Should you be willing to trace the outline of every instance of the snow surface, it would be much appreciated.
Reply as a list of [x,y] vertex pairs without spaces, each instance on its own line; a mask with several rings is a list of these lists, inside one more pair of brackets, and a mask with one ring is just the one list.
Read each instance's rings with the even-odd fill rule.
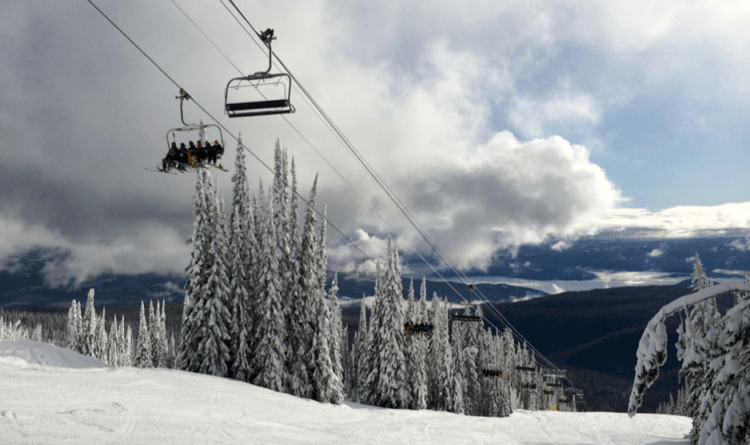
[[480,418],[440,412],[381,409],[353,403],[337,406],[296,398],[232,380],[170,370],[113,368],[69,350],[27,340],[0,342],[0,444],[56,443],[99,444],[104,443],[215,444],[473,444],[688,444],[683,437],[690,429],[690,419],[683,417],[641,414],[631,419],[624,413],[574,413],[517,411],[509,418]]

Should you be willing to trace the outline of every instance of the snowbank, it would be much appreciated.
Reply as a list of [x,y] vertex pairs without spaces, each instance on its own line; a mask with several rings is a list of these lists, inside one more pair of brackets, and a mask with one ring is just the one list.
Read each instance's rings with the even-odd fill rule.
[[108,368],[110,367],[99,360],[86,356],[80,354],[67,348],[62,348],[46,343],[37,342],[30,340],[9,340],[5,341],[0,341],[0,365],[23,367],[31,365],[40,366],[81,369],[102,368]]
[[[324,444],[328,445],[385,444],[437,445],[442,444],[612,444],[623,445],[646,444],[688,444],[683,437],[691,428],[690,418],[642,414],[631,420],[625,413],[574,413],[518,411],[508,418],[480,418],[440,412],[382,409],[351,403],[335,406],[298,398],[231,380],[171,370],[118,368],[101,373],[102,364],[74,353],[28,341],[0,342],[0,444],[74,443],[81,444],[121,443],[156,444]],[[8,360],[23,361],[37,366],[5,366]]]

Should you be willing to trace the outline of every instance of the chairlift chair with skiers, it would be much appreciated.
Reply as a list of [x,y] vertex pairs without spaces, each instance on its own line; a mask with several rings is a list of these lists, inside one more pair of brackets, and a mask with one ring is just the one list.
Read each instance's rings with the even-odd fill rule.
[[[258,36],[268,48],[269,56],[268,69],[246,76],[233,78],[227,84],[225,91],[225,113],[231,118],[294,113],[296,111],[290,100],[291,94],[292,80],[290,75],[286,73],[271,73],[273,52],[271,44],[275,38],[273,29],[267,29]],[[253,97],[256,93],[261,95],[262,100],[257,100],[257,96]]]
[[[180,94],[175,98],[180,100],[180,113],[183,126],[168,130],[166,136],[168,154],[162,161],[161,166],[157,167],[156,171],[167,173],[176,174],[173,170],[184,172],[194,171],[203,166],[210,166],[226,171],[221,164],[216,165],[223,155],[225,145],[221,128],[215,124],[204,124],[201,120],[200,124],[189,124],[184,121],[183,102],[192,98],[184,89],[180,89]],[[208,136],[210,130],[212,137]],[[214,143],[209,142],[213,139]]]
[[404,335],[419,334],[426,334],[432,332],[433,326],[427,323],[421,323],[406,322],[404,325]]
[[497,377],[502,378],[503,374],[502,370],[486,369],[484,370],[483,371],[483,375],[486,377]]

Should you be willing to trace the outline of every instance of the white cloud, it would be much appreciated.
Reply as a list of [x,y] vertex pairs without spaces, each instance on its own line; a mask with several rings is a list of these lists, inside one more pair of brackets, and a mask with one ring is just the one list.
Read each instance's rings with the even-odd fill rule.
[[109,272],[128,274],[154,273],[173,274],[183,274],[189,258],[190,248],[173,228],[156,225],[144,225],[136,236],[132,237],[107,239],[103,242],[89,241],[78,241],[46,229],[38,225],[30,225],[11,218],[4,218],[0,214],[0,260],[4,260],[0,268],[6,268],[10,259],[36,248],[52,249],[52,253],[47,257],[43,272],[48,284],[53,287],[79,284],[87,279]]
[[746,237],[744,241],[742,240],[734,240],[728,244],[733,249],[741,251],[745,251],[750,250],[750,237]]
[[[748,203],[711,207],[677,207],[658,212],[616,208],[623,196],[604,171],[590,159],[589,148],[550,133],[559,127],[585,130],[600,123],[612,104],[627,101],[642,81],[658,86],[676,79],[670,72],[690,72],[693,60],[703,68],[715,58],[719,79],[705,82],[738,91],[750,91],[742,49],[750,40],[745,5],[722,10],[707,4],[582,4],[578,2],[481,2],[468,9],[453,2],[289,2],[254,2],[252,15],[277,31],[276,50],[448,255],[461,267],[486,267],[498,249],[604,231],[640,230],[645,236],[688,237],[706,230],[723,231],[750,226]],[[46,270],[51,283],[77,282],[99,273],[182,272],[188,257],[193,185],[190,177],[147,174],[142,168],[158,162],[165,130],[179,125],[175,88],[87,5],[55,6],[53,11],[6,2],[0,15],[0,40],[16,42],[2,48],[0,71],[5,85],[0,102],[0,133],[8,136],[4,143],[19,148],[0,165],[4,193],[0,197],[0,262],[36,246],[62,249],[70,255],[50,262]],[[372,257],[384,257],[383,233],[393,232],[403,252],[430,250],[331,135],[295,92],[298,112],[288,119],[347,178],[353,193],[282,119],[221,120],[235,134],[245,128],[245,143],[267,163],[277,136],[296,158],[302,194],[320,171],[320,202],[328,203],[330,219]],[[208,110],[221,117],[222,89],[234,70],[170,3],[133,2],[106,6],[107,12]],[[243,70],[250,72],[264,67],[266,60],[222,9],[199,1],[183,6]],[[590,45],[609,68],[598,87],[548,64],[565,46]],[[330,231],[329,260],[338,270],[371,273],[374,266]],[[702,92],[715,91],[687,74],[676,81]],[[250,175],[270,183],[268,174],[251,158]],[[188,121],[206,117],[190,102],[185,106]],[[59,17],[46,23],[44,34],[38,32],[38,21]],[[552,248],[565,249],[570,241],[558,241]],[[228,174],[220,182],[229,197]],[[230,143],[225,162],[230,164],[234,146]],[[633,77],[612,75],[621,68]],[[389,221],[382,224],[370,206]],[[502,130],[506,120],[515,132]]]
[[728,275],[736,275],[744,277],[748,271],[738,270],[717,269],[713,269],[712,272],[714,273]]
[[579,227],[584,232],[592,235],[603,231],[614,232],[629,232],[629,236],[655,238],[689,238],[703,235],[708,236],[722,236],[735,235],[739,231],[746,231],[750,224],[750,201],[741,203],[731,203],[713,206],[677,206],[658,211],[650,211],[646,209],[632,208],[617,208],[605,213],[601,213]]
[[563,240],[560,240],[551,246],[551,249],[560,252],[572,247],[573,244],[571,242]]
[[574,94],[567,92],[563,92],[557,97],[542,101],[538,99],[523,97],[515,97],[509,115],[509,122],[519,131],[520,135],[529,138],[543,137],[549,133],[549,124],[563,124],[573,126],[590,127],[599,121],[601,113],[594,97],[589,94]]
[[646,255],[649,257],[654,258],[659,257],[663,255],[664,251],[660,249],[654,249]]

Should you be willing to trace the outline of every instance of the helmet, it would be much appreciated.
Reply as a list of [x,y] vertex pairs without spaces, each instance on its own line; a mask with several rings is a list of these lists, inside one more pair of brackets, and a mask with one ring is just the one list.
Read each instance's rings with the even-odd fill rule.
[[219,144],[219,141],[217,140],[215,140],[214,144]]

